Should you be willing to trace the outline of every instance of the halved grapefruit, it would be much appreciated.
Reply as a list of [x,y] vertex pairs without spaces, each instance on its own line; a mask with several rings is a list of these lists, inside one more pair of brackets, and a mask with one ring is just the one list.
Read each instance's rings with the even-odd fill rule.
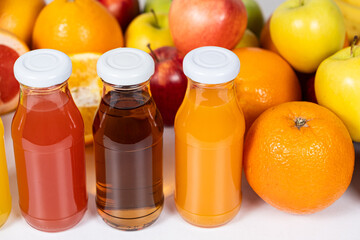
[[13,70],[13,66],[17,58],[21,55],[29,51],[29,49],[25,43],[10,32],[0,29],[0,114],[6,113],[13,110],[17,107],[19,96],[19,84],[14,76]]

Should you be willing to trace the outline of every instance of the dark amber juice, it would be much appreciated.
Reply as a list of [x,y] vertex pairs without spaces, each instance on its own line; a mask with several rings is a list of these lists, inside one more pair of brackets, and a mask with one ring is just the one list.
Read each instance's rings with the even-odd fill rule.
[[162,148],[163,122],[154,102],[148,92],[135,89],[136,90],[114,90],[107,93],[103,98],[93,124],[94,146],[95,151],[97,191],[96,202],[99,214],[110,226],[124,230],[136,230],[141,229],[151,224],[157,219],[161,212],[164,200],[163,191],[162,162]]

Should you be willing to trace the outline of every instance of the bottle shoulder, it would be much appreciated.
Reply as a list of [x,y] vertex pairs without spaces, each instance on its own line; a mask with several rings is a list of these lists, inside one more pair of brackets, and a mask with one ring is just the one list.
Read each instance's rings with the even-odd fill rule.
[[176,115],[175,124],[176,125],[190,124],[193,121],[198,122],[200,125],[201,122],[214,124],[218,125],[220,123],[236,124],[236,125],[240,122],[245,122],[244,114],[240,107],[235,100],[228,103],[220,105],[214,106],[208,105],[194,104],[193,102],[184,100],[178,111]]
[[152,145],[162,139],[164,128],[162,118],[153,101],[149,101],[145,104],[139,107],[132,109],[114,109],[102,101],[94,119],[93,130],[94,141],[101,145],[111,145],[115,148],[125,148],[129,147],[129,149],[136,148],[144,148]]
[[220,106],[202,106],[191,104],[185,102],[179,110],[176,116],[174,127],[177,139],[205,142],[219,143],[224,142],[241,141],[243,138],[245,130],[245,119],[243,113],[236,102]]
[[12,139],[19,144],[23,143],[25,141],[31,144],[47,146],[48,145],[61,144],[61,142],[67,142],[70,144],[74,144],[75,142],[84,141],[84,124],[80,112],[72,101],[70,101],[61,108],[39,109],[29,109],[20,104],[17,109],[12,122]]

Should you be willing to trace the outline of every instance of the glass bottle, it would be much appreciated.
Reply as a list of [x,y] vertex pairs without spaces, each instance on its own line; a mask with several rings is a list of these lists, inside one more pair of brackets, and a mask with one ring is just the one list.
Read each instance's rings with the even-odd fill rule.
[[84,126],[81,115],[74,102],[68,88],[67,81],[71,74],[72,67],[70,58],[63,53],[55,50],[43,49],[31,51],[23,55],[15,62],[14,69],[15,76],[20,84],[20,101],[12,122],[12,135],[14,148],[19,196],[19,203],[22,214],[28,223],[33,227],[39,230],[49,232],[57,232],[71,228],[81,220],[87,208],[87,199],[85,169],[84,140]]
[[0,120],[0,227],[5,223],[10,213],[11,209],[11,197],[10,192],[8,175],[6,159],[5,151],[4,138],[4,129],[3,124],[1,118]]
[[224,224],[232,219],[237,213],[241,204],[241,181],[243,140],[245,128],[245,122],[243,114],[236,100],[234,89],[234,79],[240,71],[240,62],[236,55],[230,51],[219,47],[204,47],[193,50],[184,57],[184,73],[189,79],[187,91],[182,104],[177,113],[175,121],[175,144],[176,176],[175,199],[177,210],[184,219],[192,224],[203,227],[215,227]]
[[138,230],[150,225],[158,218],[163,207],[164,198],[163,193],[162,158],[163,138],[163,121],[152,97],[149,87],[149,78],[154,74],[154,63],[150,55],[140,50],[128,48],[113,49],[101,56],[97,65],[98,74],[103,81],[104,87],[103,96],[93,124],[93,129],[96,169],[96,184],[97,188],[96,201],[98,212],[105,222],[115,228],[123,230]]

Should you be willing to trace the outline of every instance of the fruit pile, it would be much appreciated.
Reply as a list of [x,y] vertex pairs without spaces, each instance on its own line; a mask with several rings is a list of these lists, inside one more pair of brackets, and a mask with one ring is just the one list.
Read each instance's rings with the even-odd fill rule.
[[156,64],[155,74],[150,81],[152,94],[167,126],[172,126],[177,111],[184,97],[188,81],[182,70],[183,57],[190,51],[200,46],[218,46],[232,50],[241,61],[241,71],[234,81],[239,104],[245,116],[247,135],[244,146],[244,163],[246,176],[251,186],[260,197],[277,208],[294,213],[312,213],[327,207],[343,194],[351,181],[354,164],[354,149],[351,141],[360,141],[360,100],[356,91],[360,86],[360,50],[355,35],[360,34],[360,6],[357,0],[285,0],[274,12],[265,24],[261,10],[255,0],[147,0],[142,14],[137,0],[53,0],[48,6],[41,0],[0,0],[0,114],[16,109],[19,92],[19,86],[13,75],[13,64],[18,57],[30,49],[47,48],[59,50],[69,55],[73,63],[73,72],[68,83],[74,99],[82,114],[85,124],[85,143],[92,143],[91,125],[101,98],[101,81],[96,72],[96,63],[101,54],[109,50],[120,47],[129,47],[143,50],[151,54]]

